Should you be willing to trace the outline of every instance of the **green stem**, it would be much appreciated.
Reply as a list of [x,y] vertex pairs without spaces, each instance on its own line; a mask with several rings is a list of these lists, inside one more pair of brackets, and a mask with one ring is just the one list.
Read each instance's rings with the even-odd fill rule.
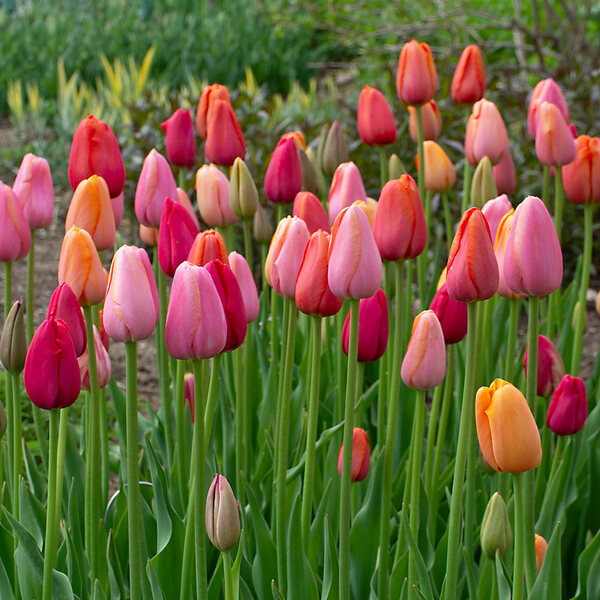
[[350,535],[351,523],[350,518],[352,453],[353,441],[353,427],[356,390],[356,371],[357,367],[359,299],[352,298],[350,302],[350,325],[348,355],[348,364],[345,403],[342,466],[340,510],[339,555],[339,600],[349,600],[350,596]]
[[[378,446],[382,447],[385,439],[385,409],[388,398],[388,373],[390,373],[391,359],[391,349],[389,343],[379,364],[379,382],[377,412],[377,442]],[[382,287],[388,299],[388,315],[389,323],[394,323],[395,316],[391,310],[390,303],[392,295],[390,288],[390,275],[391,263],[388,261],[383,261],[383,278]],[[402,319],[402,315],[400,315],[399,319]]]
[[435,445],[435,440],[438,420],[441,407],[443,385],[438,385],[434,391],[428,428],[426,453],[425,464],[425,483],[427,491],[427,497],[431,500],[433,493],[433,488],[434,484],[433,477],[433,460]]
[[[252,416],[253,412],[251,404],[251,398],[253,399],[254,395],[250,393],[251,389],[251,381],[252,369],[251,365],[252,353],[252,323],[248,323],[246,337],[244,344],[244,377],[243,388],[244,400],[243,411],[244,415],[243,419],[244,425],[244,447],[246,450],[243,460],[242,466],[249,477],[253,445],[252,444]],[[237,493],[241,493],[241,488]]]
[[57,457],[57,476],[56,499],[55,524],[58,530],[61,514],[64,480],[66,447],[68,428],[68,407],[60,409],[60,418],[58,438]]
[[224,600],[234,600],[233,581],[232,567],[231,563],[231,559],[229,551],[222,552],[223,563],[224,577],[224,587],[225,589]]
[[13,432],[12,441],[14,445],[12,456],[13,460],[12,471],[13,493],[13,514],[18,521],[20,516],[19,481],[22,468],[22,459],[21,440],[22,436],[21,413],[20,380],[20,374],[11,371],[10,376],[12,383],[12,395],[13,409],[12,424]]
[[426,221],[428,232],[427,240],[424,248],[421,254],[417,258],[417,275],[421,309],[428,305],[429,301],[427,294],[427,268],[429,260],[428,253],[428,243],[431,232],[430,226],[431,222],[431,193],[427,190],[424,197],[424,208]]
[[[466,156],[465,155],[465,159],[463,173],[463,191],[461,207],[461,216],[469,207],[470,201],[470,197],[471,183],[472,173],[471,166]],[[468,121],[470,114],[470,107],[465,109],[465,113]]]
[[[193,493],[195,482],[193,476],[189,488],[187,516],[182,560],[182,580],[180,594],[180,600],[187,600],[192,597],[192,577],[194,562],[194,531],[193,524],[195,520],[195,508],[193,500]],[[193,450],[195,446],[193,442],[192,446]]]
[[4,265],[5,278],[4,291],[4,318],[6,319],[7,316],[12,304],[12,262],[5,262]]
[[557,436],[557,443],[554,451],[552,463],[550,472],[549,476],[547,480],[547,484],[550,485],[554,477],[562,459],[567,442],[570,440],[570,436]]
[[425,175],[424,142],[424,136],[422,114],[422,106],[415,106],[415,110],[417,119],[418,154],[420,158],[418,172],[418,188],[421,199],[425,199]]
[[27,279],[26,302],[26,326],[27,340],[31,341],[34,330],[33,324],[34,306],[34,279],[35,247],[34,243],[35,239],[35,230],[31,229],[31,244],[27,259]]
[[523,498],[522,473],[513,474],[514,494],[514,511],[515,533],[513,580],[513,589],[512,600],[522,600],[523,596],[524,568],[525,564],[524,557],[525,536],[523,516]]
[[450,251],[454,235],[452,218],[448,198],[448,194],[446,191],[442,193],[442,201],[444,213],[446,235],[447,249],[449,255]]
[[[220,379],[220,370],[222,354],[218,354],[213,359],[208,392],[206,399],[206,405],[204,411],[204,450],[207,451],[209,444],[216,407],[216,403],[219,379]],[[198,413],[198,408],[196,407],[196,416]]]
[[252,221],[246,218],[243,222],[244,242],[244,246],[245,258],[248,265],[252,274],[253,272],[253,262],[252,239]]
[[536,413],[537,387],[538,353],[538,324],[539,302],[539,297],[531,296],[529,299],[529,311],[527,340],[528,346],[527,375],[527,382],[526,395],[529,407],[534,416]]
[[187,194],[186,185],[186,174],[185,167],[181,166],[178,169],[178,187],[182,188]]
[[[430,204],[431,196],[425,189],[425,167],[426,169],[424,154],[424,137],[422,115],[422,106],[416,106],[418,146],[418,154],[420,158],[418,168],[418,188],[420,197],[425,206],[426,227],[429,233],[430,227]],[[417,272],[420,301],[420,306],[423,307],[427,303],[426,294],[426,287],[427,251],[428,244],[426,243],[424,250],[417,259]]]
[[518,324],[521,303],[520,299],[514,298],[508,299],[510,308],[509,327],[506,348],[506,352],[504,368],[504,379],[512,383],[515,360],[517,336]]
[[186,461],[185,454],[185,433],[184,410],[184,392],[185,364],[185,360],[177,360],[176,387],[175,409],[176,423],[176,460],[178,476],[179,493],[182,506],[185,506],[185,496],[186,483],[188,480],[188,470],[189,462]]
[[379,162],[380,184],[380,189],[382,189],[387,181],[388,177],[387,171],[388,169],[388,161],[385,146],[378,146]]
[[543,165],[543,180],[542,195],[541,197],[545,204],[547,204],[550,186],[551,175],[550,170],[550,165]]
[[554,221],[558,239],[560,245],[562,242],[562,226],[564,206],[564,192],[562,180],[562,166],[555,166],[555,200]]
[[244,419],[244,403],[245,405],[243,378],[243,356],[244,348],[242,346],[233,351],[234,371],[235,405],[235,432],[236,436],[235,451],[235,466],[236,488],[240,505],[243,505],[242,495],[241,497],[242,485],[241,475],[243,470],[244,457],[247,451],[244,446],[244,430],[245,426]]
[[56,551],[58,530],[55,525],[57,476],[56,477],[57,462],[55,458],[57,454],[58,438],[59,410],[51,410],[49,417],[49,456],[51,459],[49,465],[47,496],[47,505],[46,528],[44,551],[43,586],[43,600],[51,600],[52,596],[52,573],[56,558]]

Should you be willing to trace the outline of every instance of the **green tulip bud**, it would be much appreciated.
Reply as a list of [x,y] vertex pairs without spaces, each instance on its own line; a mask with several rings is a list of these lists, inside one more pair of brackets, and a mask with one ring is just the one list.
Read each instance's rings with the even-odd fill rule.
[[327,189],[327,185],[322,171],[320,165],[321,164],[319,160],[315,154],[313,149],[308,145],[305,151],[306,156],[310,161],[314,170],[317,186],[317,192],[313,192],[319,197]]
[[27,353],[27,345],[24,320],[24,307],[22,301],[18,300],[12,306],[6,318],[0,339],[0,360],[7,371],[14,373],[19,373],[23,370]]
[[327,175],[332,176],[339,164],[349,161],[348,150],[346,140],[340,125],[336,119],[329,130],[323,150],[323,169]]
[[393,153],[390,157],[388,163],[388,180],[398,179],[407,172],[402,162],[397,154]]
[[259,202],[258,190],[247,166],[241,158],[237,157],[233,164],[231,172],[229,198],[231,208],[234,214],[242,219],[249,219],[256,213]]
[[269,244],[274,233],[274,229],[264,208],[259,203],[256,213],[254,214],[253,227],[253,234],[258,243],[263,244]]
[[318,180],[316,171],[311,161],[304,150],[300,148],[297,149],[302,169],[302,191],[309,191],[318,196],[319,192]]
[[512,531],[505,502],[499,493],[495,492],[489,501],[485,511],[481,527],[481,544],[483,552],[491,559],[494,560],[496,551],[499,550],[501,554],[505,553],[512,543]]
[[493,167],[489,158],[485,156],[479,162],[475,170],[471,186],[471,205],[475,207],[482,208],[487,201],[498,196],[498,192],[493,173]]

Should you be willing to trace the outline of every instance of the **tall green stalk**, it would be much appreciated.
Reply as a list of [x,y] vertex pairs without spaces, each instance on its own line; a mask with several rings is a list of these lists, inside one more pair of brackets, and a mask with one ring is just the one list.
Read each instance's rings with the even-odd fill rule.
[[55,524],[57,494],[56,496],[57,486],[57,463],[56,459],[58,444],[59,411],[55,409],[50,411],[49,418],[49,468],[48,477],[47,500],[46,530],[44,548],[43,589],[43,600],[52,600],[52,573],[55,563],[56,557],[58,530]]
[[253,273],[253,262],[252,239],[252,221],[249,219],[244,219],[243,222],[244,242],[244,246],[245,258],[248,265],[251,273]]
[[230,553],[229,551],[222,552],[224,576],[224,600],[234,600],[234,589],[232,569]]
[[[465,154],[465,159],[463,173],[463,193],[461,205],[461,216],[469,208],[472,172],[470,164]],[[467,123],[472,110],[471,106],[465,109],[465,114],[467,119]]]
[[513,378],[513,372],[515,361],[517,335],[519,314],[522,300],[515,298],[508,299],[510,308],[509,325],[506,348],[506,352],[504,368],[504,379],[507,381],[512,382]]
[[562,226],[564,207],[564,190],[562,180],[562,166],[555,166],[555,194],[554,217],[555,226],[558,239],[560,245],[562,242]]
[[518,473],[513,474],[514,494],[514,510],[515,532],[514,564],[513,571],[513,589],[512,600],[522,600],[523,596],[524,580],[524,561],[526,533],[524,530],[524,521],[523,516],[524,507],[522,478],[523,474]]
[[387,181],[388,177],[388,160],[386,154],[385,146],[378,146],[379,160],[380,189],[382,189]]
[[[12,403],[13,407],[12,416],[12,424],[11,426],[13,430],[12,441],[14,445],[12,456],[13,461],[12,468],[13,504],[13,514],[18,521],[20,517],[19,480],[22,468],[22,459],[21,440],[22,436],[21,413],[20,374],[15,372],[11,372],[10,377],[12,385]],[[7,379],[10,375],[6,373]]]
[[222,354],[217,354],[213,359],[209,384],[206,400],[203,397],[203,404],[205,404],[204,413],[204,446],[205,452],[207,451],[212,430],[212,425],[216,408],[216,393],[218,389],[218,384],[220,376],[220,370]]
[[[429,233],[430,230],[430,215],[427,215],[430,198],[425,189],[425,170],[424,137],[422,115],[422,106],[416,107],[418,143],[418,154],[420,158],[418,166],[418,188],[420,197],[425,206],[426,222],[426,226]],[[420,306],[422,307],[427,303],[426,294],[426,286],[427,250],[427,243],[421,255],[417,259],[417,271]]]
[[176,393],[175,402],[176,430],[176,451],[175,462],[177,466],[177,474],[179,490],[179,494],[182,506],[185,506],[186,496],[185,491],[188,480],[189,458],[186,461],[185,450],[185,432],[184,409],[184,392],[185,364],[185,360],[177,360],[176,383],[175,389]]
[[427,497],[431,500],[433,496],[433,491],[434,482],[433,478],[434,454],[436,433],[442,402],[442,395],[444,387],[440,384],[434,390],[428,427],[426,451],[425,464],[425,484],[427,493]]

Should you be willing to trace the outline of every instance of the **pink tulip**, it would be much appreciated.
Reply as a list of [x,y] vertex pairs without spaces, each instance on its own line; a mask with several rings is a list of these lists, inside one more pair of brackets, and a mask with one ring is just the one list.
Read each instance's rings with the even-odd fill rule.
[[[94,324],[93,328],[94,336],[94,343],[96,358],[98,386],[102,388],[108,385],[111,375],[111,361],[107,350],[103,344],[99,331]],[[81,389],[90,390],[89,356],[86,348],[84,353],[78,357],[78,361],[80,370],[81,384]]]
[[540,81],[534,88],[529,104],[527,122],[529,132],[532,138],[536,139],[537,128],[539,117],[539,109],[543,101],[547,101],[555,105],[563,115],[565,122],[569,123],[569,108],[560,88],[552,78],[548,78]]
[[566,374],[557,387],[555,391],[549,407],[546,419],[546,426],[558,435],[573,435],[582,429],[585,423],[588,412],[588,406],[586,388],[585,384],[582,379]]
[[225,227],[233,224],[237,222],[238,218],[231,209],[229,199],[229,181],[225,175],[215,165],[204,165],[196,172],[196,190],[198,207],[202,218],[209,227]]
[[468,323],[468,312],[466,302],[455,300],[448,295],[447,288],[447,284],[443,283],[436,293],[429,307],[437,316],[443,331],[444,339],[446,344],[452,344],[460,342],[466,336]]
[[397,138],[396,124],[392,112],[386,99],[382,92],[365,84],[359,96],[358,103],[357,122],[359,135],[364,143],[368,145],[384,145],[393,143]]
[[166,151],[168,159],[173,165],[190,168],[194,165],[196,153],[196,144],[194,134],[194,128],[190,111],[178,108],[170,118],[160,125],[165,132],[166,136]]
[[217,474],[209,488],[206,501],[205,518],[206,532],[209,539],[214,546],[222,552],[226,552],[234,548],[238,541],[241,534],[238,504],[228,481],[224,476]]
[[516,190],[516,176],[514,164],[509,151],[507,151],[503,156],[498,164],[493,167],[493,173],[498,193],[510,195]]
[[513,208],[508,198],[505,194],[503,194],[495,198],[488,200],[481,209],[489,225],[492,242],[495,242],[498,226],[503,217]]
[[159,313],[158,292],[151,265],[146,251],[140,248],[125,245],[120,247],[115,254],[112,260],[104,305],[103,320],[104,327],[109,337],[116,341],[136,341],[145,339],[151,336],[158,321]]
[[500,296],[508,298],[518,298],[523,297],[511,289],[506,282],[504,274],[504,260],[508,235],[514,219],[514,209],[511,209],[501,220],[498,226],[494,247],[494,251],[498,265],[499,279],[497,292]]
[[307,225],[308,229],[311,234],[320,229],[330,234],[330,228],[328,218],[324,208],[317,196],[311,192],[307,191],[301,191],[296,196],[294,200],[292,215],[303,219]]
[[486,75],[480,51],[477,45],[472,44],[466,47],[462,53],[454,73],[451,86],[451,94],[454,102],[461,104],[471,104],[483,98],[486,88]]
[[73,342],[75,352],[78,357],[85,351],[87,338],[86,332],[86,328],[82,312],[77,298],[67,283],[61,283],[54,291],[50,300],[46,317],[47,319],[51,317],[63,321],[66,325]]
[[200,230],[200,223],[191,202],[187,193],[183,189],[178,187],[177,190],[177,197],[173,199],[179,204],[184,207],[194,222],[194,223],[199,232]]
[[266,196],[271,202],[278,203],[287,203],[292,202],[302,187],[302,167],[294,138],[288,137],[280,140],[272,154],[265,176],[264,187]]
[[487,156],[493,164],[497,164],[508,150],[508,136],[504,122],[495,104],[489,100],[482,99],[474,104],[472,113],[468,120],[465,141],[465,152],[467,159],[472,166],[476,166],[483,157]]
[[353,162],[346,162],[339,165],[334,172],[329,194],[329,219],[332,224],[342,209],[349,206],[357,200],[362,200],[366,201],[367,197],[359,170]]
[[[370,463],[370,450],[367,432],[363,429],[354,426],[353,430],[352,451],[351,481],[355,482],[362,481],[368,475]],[[343,462],[343,442],[338,455],[338,471],[341,478]]]
[[52,221],[54,205],[54,189],[49,165],[46,159],[27,153],[23,159],[13,185],[13,190],[22,204],[24,213],[30,229],[38,229],[48,226]]
[[[561,381],[565,374],[565,368],[563,360],[559,352],[550,339],[542,335],[538,335],[538,357],[537,380],[537,396],[547,397],[551,395]],[[523,366],[526,378],[527,376],[528,345],[523,356]]]
[[259,311],[259,300],[256,285],[248,264],[245,258],[239,253],[232,251],[228,257],[230,266],[235,276],[241,290],[244,306],[245,315],[247,324],[253,321],[258,317]]
[[600,138],[581,135],[575,140],[576,154],[574,161],[562,167],[562,175],[565,192],[570,201],[577,204],[594,203],[600,202]]
[[115,197],[111,197],[111,202],[114,220],[115,224],[115,228],[118,228],[121,222],[123,214],[124,206],[124,196],[122,191],[120,194]]
[[166,319],[165,340],[167,350],[173,357],[183,360],[204,359],[214,357],[224,349],[227,338],[227,323],[222,303],[211,276],[205,267],[200,267],[184,261],[176,270],[171,291],[171,295]]
[[446,359],[444,335],[439,321],[434,310],[426,310],[416,316],[413,323],[412,334],[401,368],[401,377],[405,384],[414,389],[424,390],[436,387],[443,381],[446,370]]
[[565,165],[573,161],[576,155],[576,150],[574,138],[568,124],[564,119],[562,114],[556,105],[543,101],[538,109],[539,115],[537,122],[535,145],[538,158],[542,164],[554,166]]
[[243,134],[230,102],[225,100],[215,99],[211,104],[207,115],[205,155],[208,162],[220,165],[232,165],[236,157],[244,158],[246,150]]
[[28,254],[31,244],[31,235],[29,226],[20,201],[12,189],[7,185],[0,181],[0,262],[11,262],[23,258]]
[[381,285],[382,267],[380,254],[370,225],[366,215],[358,206],[353,205],[341,211],[334,223],[328,256],[329,263],[328,276],[329,285],[333,293],[340,298],[368,298],[374,295]]
[[415,106],[423,104],[432,99],[436,91],[438,83],[437,73],[430,48],[428,44],[413,40],[403,45],[399,59],[396,86],[398,97],[402,103]]
[[417,143],[418,137],[417,109],[419,108],[421,112],[422,123],[423,127],[423,137],[425,141],[430,140],[435,140],[440,137],[442,128],[442,121],[440,112],[436,102],[433,99],[419,107],[408,106],[409,118],[409,133],[413,142]]

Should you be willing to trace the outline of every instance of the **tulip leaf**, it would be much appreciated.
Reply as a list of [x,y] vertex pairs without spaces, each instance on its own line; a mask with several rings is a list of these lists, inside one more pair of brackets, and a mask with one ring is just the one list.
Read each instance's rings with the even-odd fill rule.
[[243,552],[244,534],[244,530],[242,528],[240,535],[237,554],[232,566],[233,590],[234,598],[239,598],[240,580],[240,574],[241,564]]
[[339,576],[339,561],[337,551],[337,541],[331,527],[329,518],[326,514],[323,520],[324,532],[324,561],[321,600],[338,600],[339,596],[339,590],[338,586]]
[[35,574],[41,582],[43,575],[43,558],[35,539],[29,531],[18,521],[14,517],[11,513],[7,511],[5,507],[1,507],[19,541],[19,549],[22,549],[24,554],[30,563]]
[[74,600],[74,595],[69,578],[63,573],[53,569],[52,578],[52,600]]
[[28,482],[36,498],[42,498],[46,492],[46,483],[44,478],[39,471],[36,461],[32,454],[28,444],[27,445],[24,441],[22,445],[25,470]]
[[87,598],[87,588],[88,584],[87,569],[83,569],[83,549],[76,547],[73,535],[72,527],[67,527],[66,532],[67,562],[67,568],[70,580],[76,594],[82,598]]
[[219,557],[209,582],[208,585],[207,595],[209,600],[218,600],[225,594],[221,594],[224,580],[223,563],[223,558],[221,553],[219,553]]
[[14,598],[11,584],[4,563],[0,560],[0,598]]
[[395,563],[393,566],[389,581],[389,594],[390,598],[400,598],[404,592],[403,591],[407,583],[408,565],[408,550],[405,550]]
[[571,600],[584,600],[593,596],[588,593],[588,584],[591,583],[597,586],[600,585],[600,532],[599,530],[579,557],[578,564],[578,585],[576,593]]
[[[42,598],[42,576],[37,573],[36,565],[28,555],[24,545],[19,545],[14,555],[15,564],[18,575],[20,589],[22,598]],[[40,562],[43,562],[40,557]]]
[[81,574],[81,588],[87,588],[87,574],[89,565],[84,551],[82,531],[81,530],[81,518],[78,506],[77,484],[73,479],[69,488],[67,503],[68,526],[67,531],[67,543],[71,543],[72,559],[72,572],[77,574],[78,570]]
[[92,600],[107,600],[106,595],[99,580],[96,580],[94,586]]
[[126,417],[126,397],[122,390],[119,387],[113,376],[111,378],[108,385],[109,392],[112,398],[115,410],[116,420],[116,432],[119,443],[123,448],[125,445]]
[[150,584],[152,595],[153,600],[164,600],[164,596],[160,587],[156,573],[154,569],[150,560],[148,560],[146,566],[146,571]]
[[[73,487],[77,497],[76,507],[84,507],[84,494],[86,471],[85,462],[82,457],[76,442],[76,436],[73,430],[69,426],[67,436],[65,459],[65,479],[67,482],[67,489]],[[83,523],[83,513],[75,519],[70,518],[70,525],[79,528],[79,523]]]
[[276,585],[275,580],[271,580],[271,588],[273,599],[274,600],[286,600],[285,598],[278,589]]
[[19,479],[20,486],[19,490],[20,502],[20,510],[19,521],[32,536],[36,541],[38,548],[42,549],[43,538],[42,529],[45,529],[45,510],[43,506],[37,498],[33,496],[22,478]]
[[474,562],[472,556],[469,556],[469,552],[466,547],[463,546],[462,551],[466,568],[466,580],[470,598],[477,598],[477,587],[474,569]]
[[107,552],[108,558],[107,562],[110,587],[110,594],[111,600],[120,600],[126,598],[125,591],[124,577],[118,557],[118,555],[114,539],[112,535],[112,531],[109,531],[107,546]]
[[409,526],[406,511],[403,510],[401,517],[410,549],[415,560],[417,572],[417,577],[418,583],[415,590],[424,596],[428,600],[433,600],[433,592],[427,568]]
[[504,572],[504,566],[503,566],[499,551],[496,551],[495,560],[495,574],[497,582],[498,592],[498,600],[511,600],[511,588],[509,584],[506,579]]
[[540,571],[529,596],[529,600],[545,600],[556,597],[560,597],[562,588],[561,545],[560,523],[558,522],[550,539]]
[[315,565],[317,562],[317,558],[319,555],[320,549],[323,545],[322,530],[321,524],[326,514],[326,507],[332,485],[332,481],[330,477],[321,494],[321,496],[319,504],[316,510],[312,525],[311,524],[309,535],[309,561],[311,565]]

